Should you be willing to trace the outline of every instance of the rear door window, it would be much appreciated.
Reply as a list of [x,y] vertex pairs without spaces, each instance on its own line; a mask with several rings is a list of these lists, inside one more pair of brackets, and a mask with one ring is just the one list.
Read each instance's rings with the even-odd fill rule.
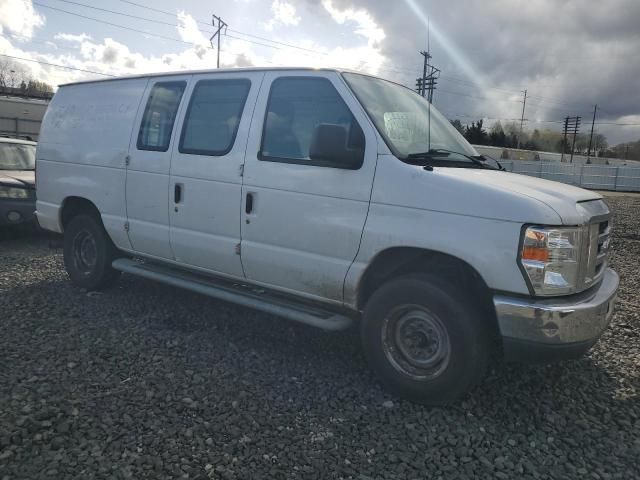
[[184,121],[179,148],[179,153],[216,156],[226,155],[232,148],[235,140],[246,100],[252,83],[247,79],[226,79],[224,80],[201,80],[195,86]]
[[168,150],[173,127],[180,102],[187,83],[181,80],[180,82],[159,82],[154,85],[147,101],[138,136],[137,143],[138,150],[143,150],[160,151],[164,152]]

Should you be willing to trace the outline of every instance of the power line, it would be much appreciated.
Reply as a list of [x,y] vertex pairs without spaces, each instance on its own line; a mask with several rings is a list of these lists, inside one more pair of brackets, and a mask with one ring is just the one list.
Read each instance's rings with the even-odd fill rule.
[[[69,0],[58,0],[58,1],[95,10],[103,12],[122,16],[133,19],[145,21],[161,25],[182,28],[181,25],[131,14],[103,8]],[[254,41],[229,34],[225,31],[224,35],[231,38],[253,44],[275,49],[279,49],[277,45],[272,45]],[[285,45],[289,48],[295,48],[320,54],[327,55],[323,52],[318,52],[305,48],[274,41],[265,38],[264,40]],[[216,30],[206,29],[200,29],[199,27],[198,31],[203,34],[217,34]],[[227,30],[233,31],[231,28]],[[198,23],[202,22],[196,21]]]
[[0,56],[4,57],[23,61],[32,62],[54,67],[59,68],[77,71],[105,76],[112,77],[117,77],[114,75],[108,74],[96,71],[89,70],[66,66],[58,64],[51,63],[38,60],[31,59],[4,54],[0,54]]
[[[452,95],[456,95],[466,97],[474,98],[476,99],[489,101],[490,99],[486,97],[482,97],[474,95],[461,92],[448,90],[444,89],[440,89],[437,91],[444,93]],[[520,100],[505,99],[505,101],[516,103],[522,103],[522,101]]]
[[[73,12],[47,5],[34,1],[33,4],[45,8],[101,23],[118,28],[188,45],[194,44],[177,38],[141,30]],[[163,21],[103,8],[93,6],[70,0],[58,0],[66,3],[126,17],[172,27],[181,27],[177,24]],[[328,53],[291,44],[231,29],[227,29],[242,35],[259,39],[289,48],[293,48],[318,55],[328,55]],[[521,93],[500,87],[481,87],[470,81],[451,75],[442,75],[443,78],[447,78],[455,82],[481,88],[512,93]],[[141,4],[130,0],[118,0],[124,3],[151,11],[168,15],[175,18],[175,13]],[[556,101],[537,95],[530,95],[530,97],[539,102],[573,107],[577,105]],[[226,34],[229,38],[279,50],[278,46],[254,41],[232,35]],[[489,100],[488,98],[454,91],[440,89],[444,93],[483,100]],[[402,73],[415,72],[410,69],[378,67],[378,70]],[[210,26],[208,23],[198,20],[194,20],[199,24]],[[213,33],[213,30],[203,30],[208,33]],[[532,106],[541,106],[533,102]],[[508,101],[516,102],[514,100],[508,99]],[[237,52],[229,52],[239,55]],[[268,63],[272,63],[264,59]]]
[[[228,31],[238,34],[264,41],[270,42],[279,45],[286,47],[317,54],[320,55],[329,55],[325,52],[307,48],[285,42],[274,40],[264,37],[252,34],[229,28]],[[127,0],[120,0],[121,2],[136,6],[137,7],[171,16],[175,18],[176,14],[168,11],[151,7],[135,2]],[[238,37],[227,35],[231,38],[242,40],[259,45],[272,48],[278,48],[273,46],[257,42],[253,42],[249,40]],[[196,23],[210,27],[210,23],[209,23],[195,19]],[[213,33],[213,31],[208,31],[208,33]]]
[[595,122],[595,125],[605,125],[624,126],[640,126],[640,123],[627,123],[607,122]]
[[59,12],[105,24],[111,26],[122,29],[131,31],[142,34],[177,42],[189,45],[192,45],[192,42],[188,42],[178,39],[174,37],[170,37],[126,26],[114,23],[88,16],[43,4],[33,1],[32,3],[40,7],[50,9]]
[[[190,45],[192,44],[176,38],[148,32],[90,17],[39,3],[34,1],[33,4],[61,12],[124,29]],[[95,10],[167,26],[181,27],[177,24],[163,21],[94,6],[70,0],[57,0],[62,2]],[[232,32],[273,43],[289,48],[293,48],[319,55],[328,55],[328,53],[266,38],[228,28]],[[120,0],[121,2],[136,6],[147,10],[168,15],[175,18],[176,14],[168,11],[148,6],[129,0]],[[225,32],[226,37],[273,49],[280,49],[275,45],[271,45],[231,35]],[[452,75],[443,75],[443,77],[459,83],[465,84],[480,88],[476,83]],[[566,103],[549,100],[537,95],[531,95],[531,97],[541,102],[562,105],[571,105]],[[379,70],[402,73],[413,72],[413,70],[398,68],[393,69],[383,67]],[[510,93],[522,93],[498,87],[483,87],[483,88]],[[213,30],[206,29],[198,30],[202,33],[217,33]],[[197,23],[210,27],[210,24],[194,19]],[[487,100],[486,98],[460,94],[458,95]],[[456,94],[450,90],[448,93]]]
[[130,14],[126,13],[89,5],[82,3],[69,0],[57,0],[57,1],[69,4],[83,7],[95,10],[113,14],[122,16],[134,19],[141,20],[149,22],[169,26],[178,27],[179,25],[172,23],[148,18]]
[[[108,25],[114,27],[130,31],[141,34],[164,39],[169,40],[183,44],[192,46],[195,43],[185,41],[174,37],[170,37],[143,30],[141,30],[115,23],[96,18],[62,9],[42,4],[36,1],[31,2],[36,6],[47,8],[59,12],[89,20]],[[229,51],[229,53],[239,55],[242,53]],[[267,63],[274,64],[270,60],[262,59]]]

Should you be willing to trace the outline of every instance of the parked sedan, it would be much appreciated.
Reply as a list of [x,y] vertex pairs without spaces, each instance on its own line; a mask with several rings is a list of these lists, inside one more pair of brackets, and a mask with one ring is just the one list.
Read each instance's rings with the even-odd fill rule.
[[13,225],[35,222],[35,160],[36,142],[0,137],[0,226]]

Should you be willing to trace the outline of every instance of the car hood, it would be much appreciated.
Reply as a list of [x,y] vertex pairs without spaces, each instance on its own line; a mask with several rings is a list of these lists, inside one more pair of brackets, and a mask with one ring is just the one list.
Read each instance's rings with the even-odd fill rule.
[[380,156],[376,173],[376,187],[371,201],[420,208],[462,215],[523,223],[555,225],[577,225],[585,223],[589,218],[584,206],[591,201],[602,201],[602,196],[597,193],[562,183],[496,170],[468,168],[435,167],[432,171],[425,171],[421,167],[405,164],[390,156]]
[[35,188],[35,172],[32,170],[0,170],[0,184],[31,189]]
[[601,194],[567,184],[549,180],[507,172],[490,170],[459,169],[458,174],[483,184],[486,188],[510,192],[523,197],[534,199],[546,205],[556,212],[561,218],[563,223],[568,225],[579,224],[585,221],[582,210],[578,207],[579,203],[603,199]]

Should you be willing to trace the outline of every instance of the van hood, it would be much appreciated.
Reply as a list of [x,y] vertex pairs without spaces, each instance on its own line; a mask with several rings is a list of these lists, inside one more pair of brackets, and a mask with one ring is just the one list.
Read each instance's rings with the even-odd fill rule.
[[510,192],[515,195],[537,201],[549,207],[560,217],[562,225],[574,225],[584,223],[586,220],[582,211],[578,204],[585,202],[603,199],[600,194],[574,186],[549,180],[507,172],[494,170],[464,169],[445,168],[442,174],[455,176],[458,180],[469,181],[482,185],[485,189],[500,192]]
[[[553,225],[579,225],[589,221],[584,206],[593,201],[604,204],[602,196],[597,193],[566,184],[498,170],[467,168],[433,167],[433,171],[425,171],[421,167],[402,163],[396,157],[383,155],[379,158],[376,176],[376,184],[380,180],[380,188],[374,189],[372,200],[381,202],[484,218],[517,222]],[[599,205],[599,211],[607,207]]]

